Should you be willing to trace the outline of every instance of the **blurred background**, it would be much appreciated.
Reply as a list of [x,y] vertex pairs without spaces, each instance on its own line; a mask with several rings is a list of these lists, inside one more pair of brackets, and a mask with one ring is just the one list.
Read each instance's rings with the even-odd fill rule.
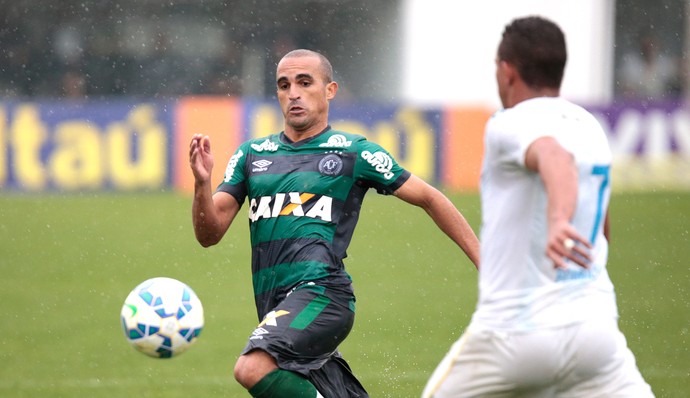
[[[612,175],[610,274],[616,286],[622,329],[644,375],[659,397],[687,397],[690,386],[689,319],[690,197],[690,89],[688,83],[690,44],[690,0],[377,0],[0,0],[0,303],[0,397],[238,397],[247,395],[231,376],[233,363],[257,322],[253,302],[247,222],[239,218],[219,245],[204,250],[195,241],[190,218],[192,180],[186,152],[192,133],[211,135],[215,159],[214,180],[220,182],[228,159],[243,140],[282,131],[284,121],[275,101],[275,66],[290,49],[304,47],[320,51],[331,60],[340,89],[330,109],[332,128],[361,134],[387,148],[403,166],[446,192],[478,233],[481,222],[478,189],[485,123],[500,107],[495,81],[494,57],[503,27],[515,17],[538,14],[556,21],[565,31],[569,56],[561,94],[590,110],[601,122],[614,155]],[[420,210],[386,197],[369,194],[346,263],[356,285],[358,322],[341,350],[374,398],[418,397],[434,367],[469,321],[477,297],[476,270]],[[207,324],[196,346],[181,358],[163,362],[143,357],[126,344],[118,314],[131,288],[153,276],[169,276],[190,284],[203,300]]]
[[[242,140],[281,131],[282,118],[275,104],[275,64],[290,49],[309,48],[322,52],[332,61],[340,87],[331,116],[333,127],[359,133],[386,146],[405,167],[438,186],[454,190],[477,191],[484,123],[500,106],[494,79],[494,58],[503,27],[515,17],[536,14],[555,20],[565,31],[569,55],[561,95],[590,109],[605,127],[615,157],[614,186],[623,189],[690,189],[690,115],[687,110],[689,65],[690,7],[688,0],[525,0],[521,1],[493,0],[469,3],[438,0],[254,0],[250,1],[186,0],[58,1],[0,1],[0,128],[7,133],[0,135],[0,188],[22,191],[63,190],[75,191],[108,188],[127,190],[189,189],[190,178],[184,152],[191,133],[208,133],[225,151],[232,151]],[[230,154],[224,153],[219,161],[226,162]]]
[[[467,51],[470,45],[487,49],[481,55],[494,53],[502,26],[515,16],[531,13],[545,14],[561,24],[568,35],[571,63],[609,69],[590,73],[584,67],[568,80],[601,74],[593,84],[582,78],[576,85],[587,91],[578,98],[588,102],[624,98],[665,99],[688,98],[688,0],[645,0],[563,1],[556,3],[531,0],[516,2],[495,0],[468,4],[435,0],[388,0],[373,2],[365,0],[253,0],[249,1],[215,0],[123,0],[116,2],[85,0],[26,0],[0,2],[0,92],[4,98],[131,96],[153,98],[200,94],[270,97],[274,94],[274,73],[277,60],[290,49],[305,47],[323,52],[331,59],[343,88],[354,98],[393,101],[419,101],[407,86],[424,84],[427,73],[442,63],[462,57],[460,63],[448,62],[452,76],[432,76],[432,82],[441,77],[447,84],[444,91],[467,90],[466,82],[479,80],[483,86],[456,98],[470,99],[476,92],[487,91],[492,95],[489,76],[472,76],[464,70],[476,71],[475,64],[491,66],[493,58],[485,59]],[[421,94],[430,101],[455,97],[451,94]]]
[[95,98],[115,96],[164,97],[198,94],[236,95],[262,97],[273,95],[275,64],[284,53],[295,48],[310,48],[325,52],[337,67],[338,76],[355,95],[369,97],[377,94],[367,88],[380,77],[394,73],[400,57],[402,26],[400,1],[305,1],[260,0],[246,1],[191,1],[126,0],[120,2],[67,0],[58,2],[30,0],[23,2],[4,1],[0,4],[2,53],[2,92],[4,97],[65,97],[84,96]]

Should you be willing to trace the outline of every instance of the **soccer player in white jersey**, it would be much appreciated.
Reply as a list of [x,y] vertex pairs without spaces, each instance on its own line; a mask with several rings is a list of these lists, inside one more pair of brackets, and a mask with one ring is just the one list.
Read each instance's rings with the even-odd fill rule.
[[503,108],[487,122],[481,181],[482,217],[478,304],[469,326],[436,369],[423,392],[424,398],[472,397],[653,397],[652,391],[637,369],[634,357],[617,325],[618,316],[613,286],[606,269],[608,246],[607,210],[609,201],[611,156],[605,133],[592,115],[578,106],[558,96],[566,59],[565,37],[557,24],[539,17],[527,17],[514,20],[505,27],[496,58],[496,79]]

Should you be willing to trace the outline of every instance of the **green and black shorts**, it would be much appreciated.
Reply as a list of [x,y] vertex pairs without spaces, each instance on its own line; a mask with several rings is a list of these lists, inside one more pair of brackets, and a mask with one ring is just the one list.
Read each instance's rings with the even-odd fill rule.
[[302,374],[312,382],[324,397],[368,397],[367,393],[355,377],[337,349],[352,329],[354,321],[354,296],[350,289],[334,289],[321,286],[309,281],[298,286],[266,316],[254,330],[242,354],[258,349],[263,350],[275,358],[279,368]]

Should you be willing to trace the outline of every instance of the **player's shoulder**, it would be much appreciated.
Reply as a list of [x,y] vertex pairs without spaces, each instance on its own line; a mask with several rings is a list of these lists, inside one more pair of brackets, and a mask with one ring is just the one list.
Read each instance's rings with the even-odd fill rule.
[[369,140],[364,135],[353,133],[349,133],[337,130],[330,130],[320,138],[321,142],[318,147],[336,150],[341,152],[356,153],[359,160],[371,162],[371,158],[383,158],[387,159],[385,163],[393,163],[391,156],[387,150],[377,143]]
[[535,121],[519,108],[518,110],[516,106],[511,108],[504,108],[497,111],[491,116],[487,123],[486,127],[487,133],[498,134],[503,134],[507,132],[512,132],[518,130],[530,120]]
[[505,130],[520,130],[522,126],[532,129],[538,125],[551,126],[556,123],[565,118],[583,119],[588,120],[593,119],[593,115],[588,111],[582,107],[561,97],[540,97],[523,101],[510,108],[497,111],[489,120],[488,125],[492,130],[504,131]]
[[330,129],[320,136],[315,144],[323,148],[329,148],[346,150],[351,149],[355,149],[362,142],[366,141],[366,138],[362,135],[350,133],[343,131]]
[[277,133],[266,136],[254,138],[247,140],[240,145],[240,149],[242,149],[247,152],[275,152],[279,150],[280,146],[280,133]]

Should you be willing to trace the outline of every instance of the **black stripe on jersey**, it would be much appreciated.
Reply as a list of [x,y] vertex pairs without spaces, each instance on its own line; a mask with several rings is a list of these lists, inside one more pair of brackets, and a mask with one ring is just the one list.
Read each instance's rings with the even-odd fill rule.
[[[351,282],[349,276],[345,271],[342,261],[333,257],[329,242],[323,240],[306,238],[284,239],[260,244],[252,248],[252,272],[254,280],[255,301],[260,318],[277,305],[290,291],[298,283],[310,280],[319,280],[320,285],[330,285],[349,286]],[[281,277],[264,280],[257,276],[275,269],[279,273],[289,270],[290,278]],[[289,268],[282,267],[287,264]],[[282,285],[275,285],[282,282]]]
[[[352,152],[324,152],[319,153],[292,155],[283,155],[269,156],[249,153],[245,165],[246,175],[250,177],[254,175],[267,174],[287,174],[297,172],[319,172],[319,164],[320,160],[329,155],[334,154],[340,157],[343,162],[343,167],[338,176],[353,176],[357,153]],[[258,167],[253,164],[256,162],[271,162],[270,165],[263,167]]]
[[411,173],[405,169],[401,174],[393,183],[386,185],[376,183],[372,181],[367,180],[363,180],[357,181],[357,184],[364,186],[367,188],[375,188],[378,194],[388,195],[392,194],[399,188],[411,177]]
[[[252,249],[252,272],[254,281],[255,301],[259,318],[272,309],[289,294],[291,290],[299,284],[309,281],[318,281],[317,284],[324,287],[335,286],[351,288],[351,280],[345,269],[342,261],[333,257],[332,251],[328,242],[317,239],[297,238],[299,239],[286,239],[263,243]],[[258,277],[262,272],[285,272],[289,270],[290,278],[281,277],[264,280]],[[284,285],[275,285],[282,282]]]
[[223,192],[227,193],[231,195],[235,198],[241,208],[247,196],[247,191],[246,187],[243,182],[242,184],[234,185],[226,184],[222,184],[217,188],[216,192]]
[[313,261],[328,264],[334,264],[339,261],[333,257],[332,250],[329,242],[320,239],[310,238],[297,238],[295,239],[283,239],[260,243],[252,248],[252,262],[253,266],[252,273],[254,274],[263,269],[271,267],[277,264],[281,264],[289,262],[294,262]]
[[380,184],[376,184],[371,181],[365,180],[359,180],[353,185],[340,215],[341,216],[333,239],[333,248],[337,256],[342,259],[347,257],[346,251],[351,241],[354,230],[358,220],[365,194],[369,188],[375,188],[379,194],[392,194],[396,190],[410,178],[411,173],[405,170],[393,183],[387,186]]

